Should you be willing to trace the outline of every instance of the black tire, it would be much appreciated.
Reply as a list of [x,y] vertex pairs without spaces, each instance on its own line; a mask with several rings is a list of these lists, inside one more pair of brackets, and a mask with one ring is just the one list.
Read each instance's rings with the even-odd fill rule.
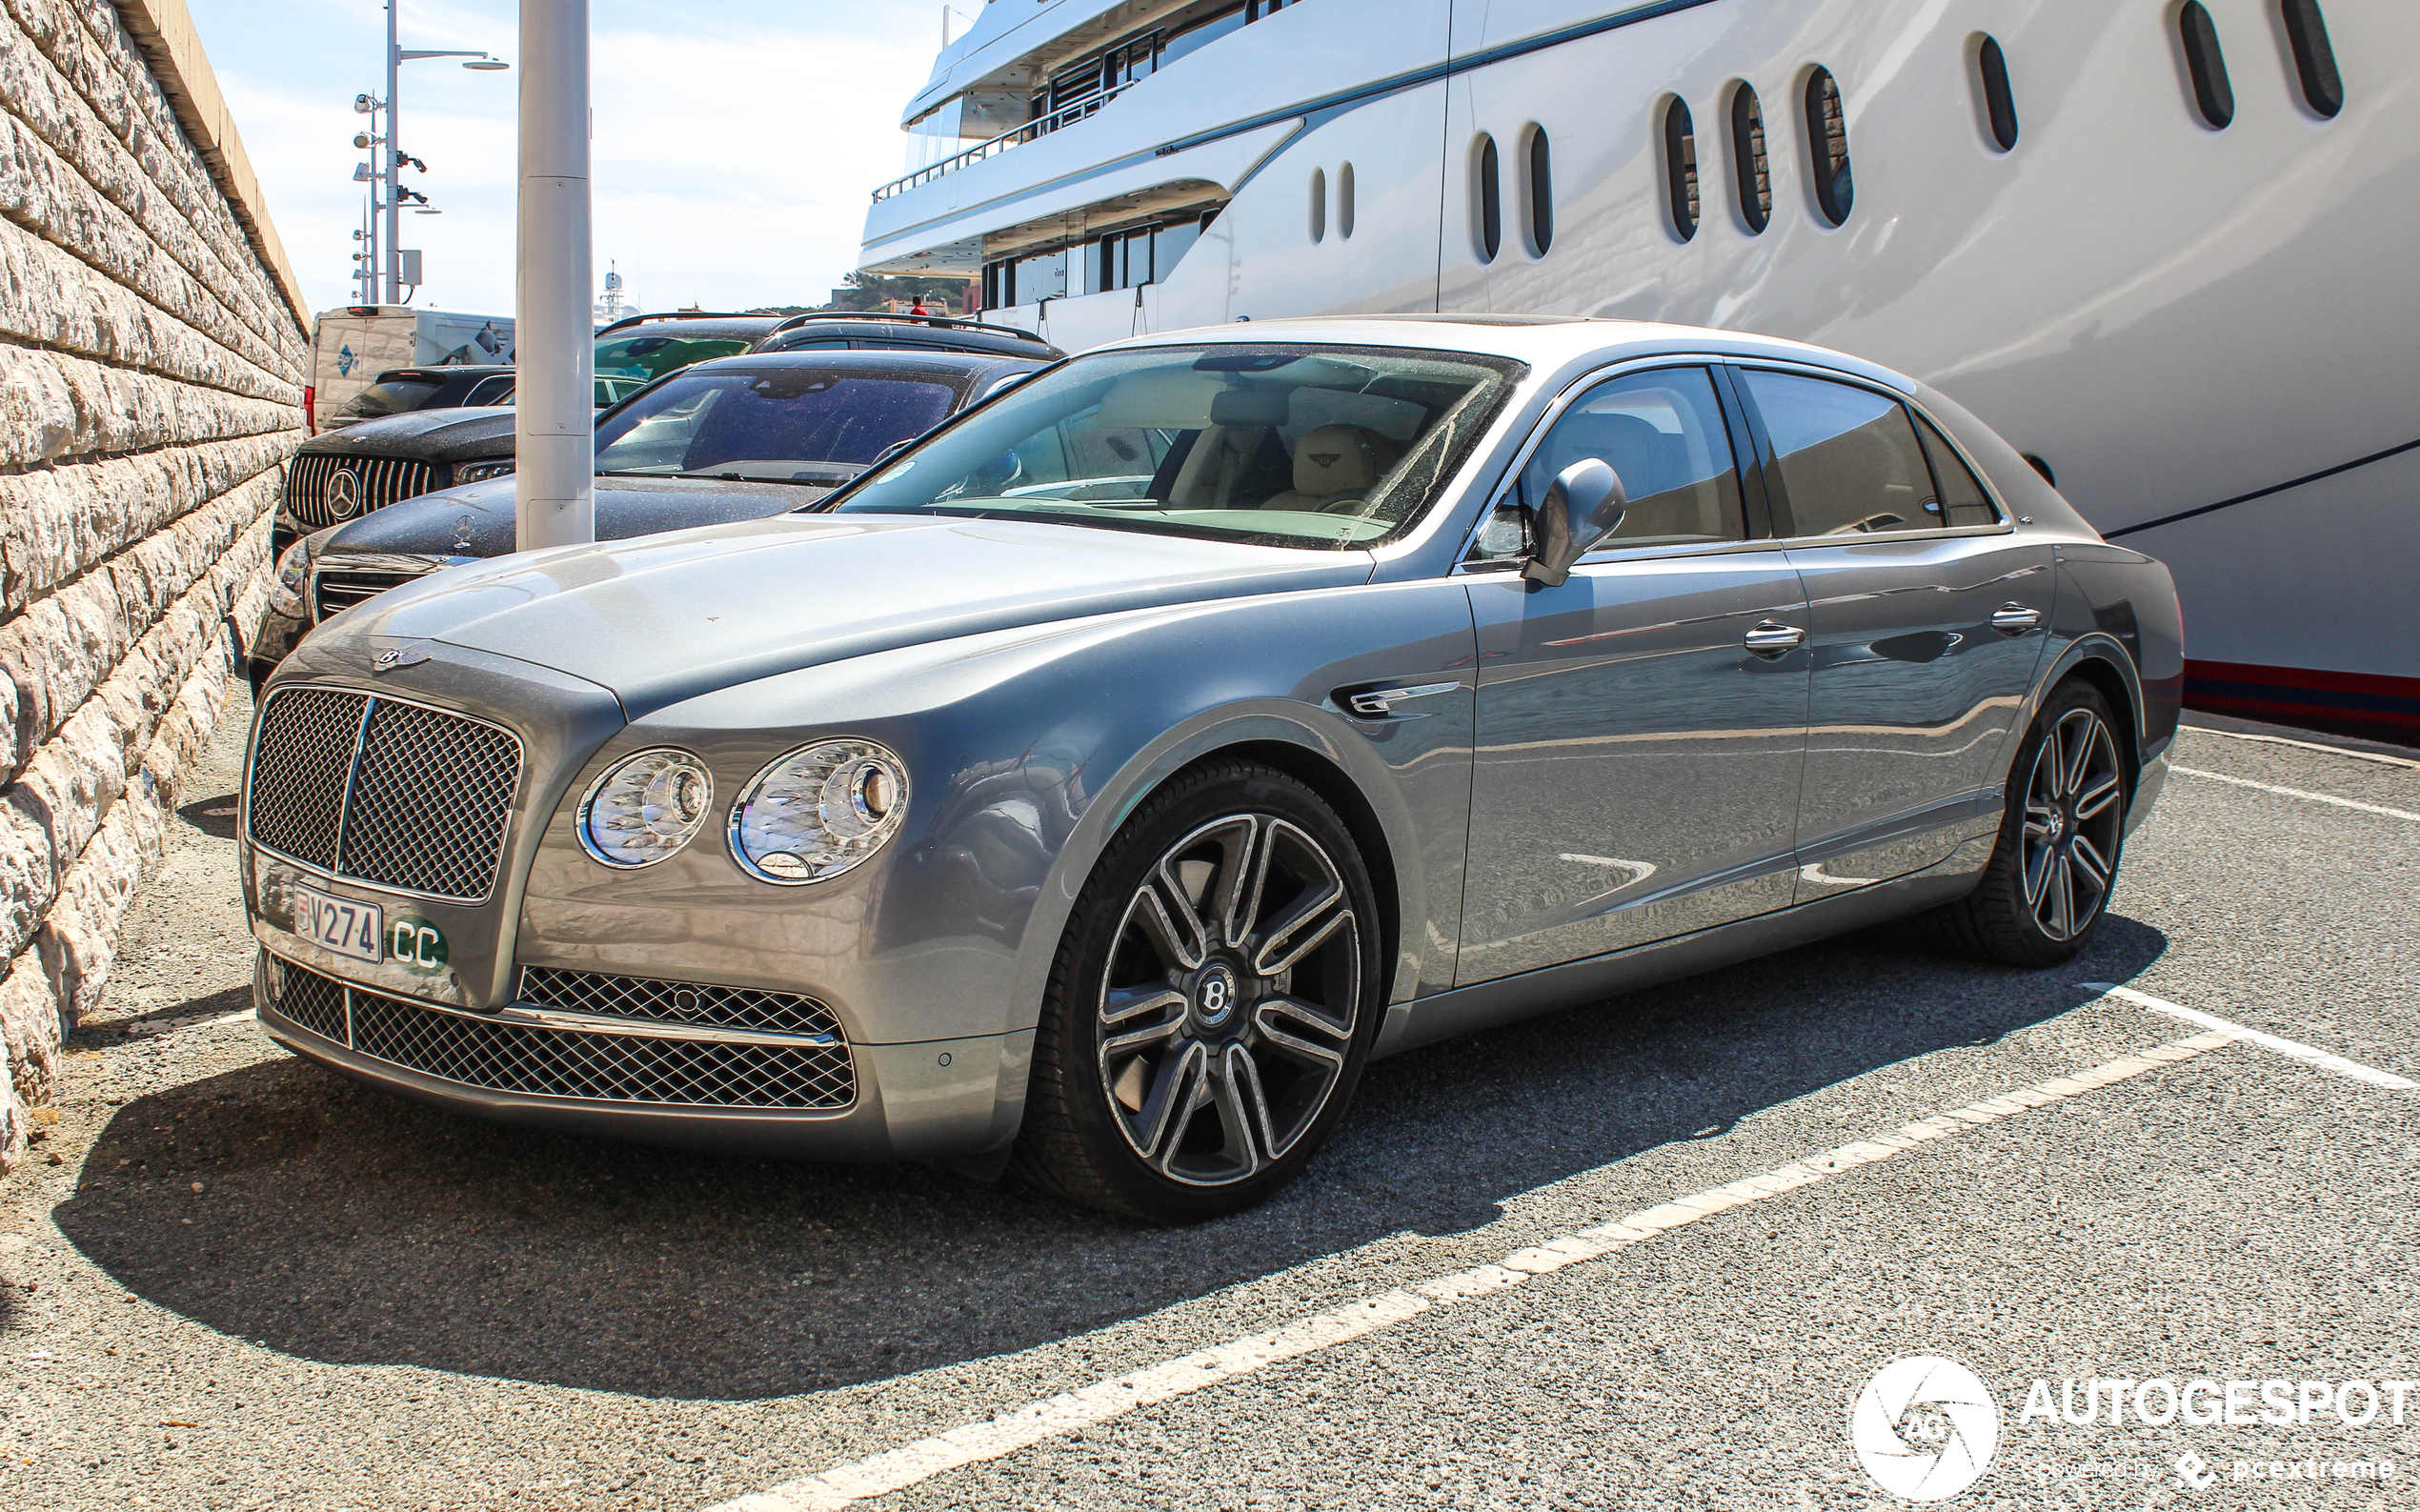
[[1031,1089],[1010,1169],[1025,1181],[1078,1204],[1160,1224],[1200,1221],[1257,1205],[1294,1179],[1330,1135],[1348,1103],[1374,1039],[1383,999],[1377,897],[1349,830],[1312,790],[1277,769],[1233,758],[1212,758],[1175,776],[1121,824],[1077,900],[1053,965],[1035,1040]]
[[[2071,678],[2053,689],[2028,731],[2011,767],[1998,843],[1974,893],[1935,912],[1930,919],[1945,941],[1965,954],[2007,965],[2037,968],[2063,964],[2083,950],[2098,931],[2118,876],[2133,776],[2117,723],[2104,696],[2087,680]],[[2057,735],[2059,760],[2046,761],[2046,747]]]

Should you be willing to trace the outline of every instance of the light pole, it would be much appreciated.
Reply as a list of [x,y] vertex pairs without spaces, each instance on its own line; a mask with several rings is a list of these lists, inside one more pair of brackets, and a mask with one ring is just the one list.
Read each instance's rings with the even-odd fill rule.
[[399,67],[404,62],[441,57],[460,57],[474,59],[463,67],[479,71],[498,71],[510,67],[482,50],[403,50],[398,43],[397,0],[387,0],[387,86],[384,103],[386,153],[383,259],[385,303],[401,303],[400,213],[403,192],[398,177],[406,159],[399,146],[398,103]]
[[522,551],[595,540],[594,335],[590,286],[593,277],[589,0],[521,0],[518,222],[515,415],[516,547]]

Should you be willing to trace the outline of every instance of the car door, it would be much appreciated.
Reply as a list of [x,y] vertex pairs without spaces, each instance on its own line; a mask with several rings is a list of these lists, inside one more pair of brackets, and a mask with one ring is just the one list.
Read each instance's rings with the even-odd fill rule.
[[1896,393],[1840,376],[1744,366],[1738,376],[1764,451],[1769,497],[1809,596],[1809,736],[1798,829],[1803,900],[1900,876],[1941,861],[1987,812],[1997,756],[2019,716],[2046,641],[2056,580],[2048,547],[2022,544],[1954,447]]
[[[1718,369],[1685,364],[1631,372],[1591,385],[1554,415],[1465,567],[1480,648],[1469,861],[1458,983],[1466,984],[1592,956],[1787,906],[1793,899],[1793,846],[1806,714],[1807,655],[1790,646],[1749,648],[1805,622],[1802,586],[1737,463],[1746,438]],[[1526,512],[1561,470],[1590,456],[1605,460],[1623,479],[1629,507],[1620,530],[1556,588],[1526,582],[1514,569]]]

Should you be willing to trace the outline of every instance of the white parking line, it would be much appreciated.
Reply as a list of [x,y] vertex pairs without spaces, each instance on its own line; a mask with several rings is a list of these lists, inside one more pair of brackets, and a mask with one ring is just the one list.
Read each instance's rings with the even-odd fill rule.
[[2259,782],[2182,766],[2171,766],[2171,772],[2229,785],[2412,821],[2420,822],[2420,813],[2364,803],[2337,796]]
[[2085,988],[2257,1044],[2288,1057],[2373,1085],[2398,1090],[2420,1090],[2420,1082],[2372,1068],[2311,1047],[2259,1031],[2126,987],[2087,981]]
[[2420,761],[2378,753],[2357,751],[2322,743],[2264,735],[2220,730],[2203,726],[2188,724],[2184,727],[2199,734],[2244,741],[2287,746],[2420,771]]
[[123,1032],[131,1038],[147,1038],[187,1029],[211,1027],[254,1018],[253,1010],[248,1008],[237,1012],[214,1017],[158,1021],[131,1026]]
[[1497,1292],[1580,1261],[1594,1260],[1718,1213],[1816,1183],[1926,1143],[2039,1108],[2260,1035],[2231,1026],[2171,1042],[1901,1126],[1898,1130],[1646,1209],[1504,1256],[1500,1260],[1384,1293],[1133,1373],[1020,1406],[992,1418],[719,1503],[709,1512],[835,1512],[859,1501],[895,1493],[952,1469],[1001,1457],[1036,1443],[1381,1330],[1423,1312]]

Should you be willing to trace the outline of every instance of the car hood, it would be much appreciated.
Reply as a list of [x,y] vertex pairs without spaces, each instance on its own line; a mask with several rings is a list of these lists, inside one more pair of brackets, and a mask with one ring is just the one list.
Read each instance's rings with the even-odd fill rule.
[[315,436],[299,449],[305,454],[403,456],[420,460],[445,462],[512,456],[514,452],[514,409],[494,406],[424,410],[365,420]]
[[454,569],[384,594],[323,627],[313,641],[334,654],[346,639],[361,643],[363,662],[400,642],[430,640],[537,663],[614,690],[631,719],[699,694],[797,669],[909,645],[1126,610],[1366,582],[1374,567],[1367,552],[1275,548],[1032,521],[792,514],[625,541],[529,553]]
[[[508,476],[434,492],[382,508],[338,528],[321,542],[315,554],[320,562],[363,554],[484,557],[504,555],[516,550],[515,478]],[[758,518],[795,510],[830,491],[790,484],[712,479],[599,477],[595,484],[595,534],[603,542],[682,529]]]

